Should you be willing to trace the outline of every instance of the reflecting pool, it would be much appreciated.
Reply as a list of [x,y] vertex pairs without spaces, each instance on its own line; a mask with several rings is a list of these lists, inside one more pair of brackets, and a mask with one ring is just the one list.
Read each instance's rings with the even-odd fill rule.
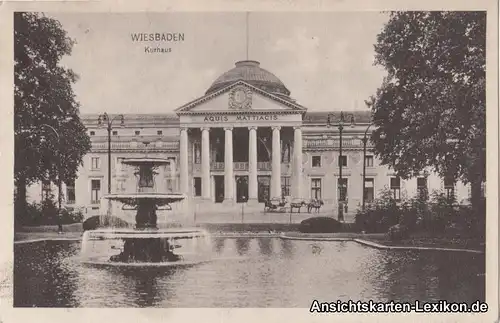
[[81,264],[79,260],[80,243],[68,241],[49,241],[19,244],[15,245],[14,278],[14,306],[19,307],[256,307],[310,307],[312,300],[327,301],[345,300],[408,301],[420,300],[425,301],[440,300],[472,302],[485,299],[485,255],[456,252],[378,250],[352,242],[320,242],[284,240],[277,238],[212,238],[213,261],[188,268],[152,269],[95,268]]

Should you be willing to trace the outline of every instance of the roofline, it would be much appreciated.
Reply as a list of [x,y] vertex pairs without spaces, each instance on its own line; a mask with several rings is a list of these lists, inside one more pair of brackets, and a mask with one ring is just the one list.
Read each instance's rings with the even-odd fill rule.
[[300,111],[306,112],[307,108],[299,104],[283,99],[276,95],[256,87],[243,80],[239,80],[232,83],[223,88],[209,94],[206,94],[196,99],[189,102],[178,108],[174,110],[178,115],[187,113],[190,111],[181,111],[196,104],[204,102],[210,98],[215,97],[227,91],[231,88],[237,85],[242,84],[251,88],[256,92],[266,96],[268,96],[283,104],[288,106],[292,106],[296,108]]

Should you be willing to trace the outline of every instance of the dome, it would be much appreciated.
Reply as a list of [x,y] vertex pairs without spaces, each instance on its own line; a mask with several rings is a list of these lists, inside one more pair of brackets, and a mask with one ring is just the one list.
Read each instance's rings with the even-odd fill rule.
[[268,71],[260,67],[260,63],[256,61],[247,60],[245,61],[240,61],[236,63],[234,68],[226,72],[217,78],[206,92],[207,95],[221,89],[237,81],[241,80],[267,92],[276,94],[280,96],[289,96],[290,92],[281,81],[280,79]]

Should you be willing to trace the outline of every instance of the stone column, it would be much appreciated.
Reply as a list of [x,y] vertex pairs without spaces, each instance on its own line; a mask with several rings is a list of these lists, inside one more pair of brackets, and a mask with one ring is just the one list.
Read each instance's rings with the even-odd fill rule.
[[224,128],[225,132],[225,141],[224,164],[224,171],[225,169],[224,178],[225,182],[224,183],[224,203],[234,203],[234,183],[233,160],[233,132],[232,134],[233,128],[231,127]]
[[248,201],[250,203],[257,203],[258,199],[258,194],[257,171],[257,127],[249,127],[249,173],[248,190],[249,194]]
[[281,198],[281,147],[280,132],[281,126],[276,126],[272,128],[272,164],[271,187],[271,194],[270,198]]
[[295,188],[293,193],[295,198],[305,198],[302,194],[302,168],[303,164],[302,157],[302,131],[300,126],[296,126],[294,129],[294,155],[293,174],[294,178],[293,184]]
[[210,149],[209,144],[210,146],[209,134],[210,128],[202,128],[202,141],[201,146],[202,153],[201,158],[202,180],[202,196],[204,200],[210,200],[210,193],[211,189],[210,184]]
[[180,168],[180,190],[182,194],[189,195],[189,179],[188,148],[188,132],[187,128],[181,128],[180,137],[180,162],[179,160]]

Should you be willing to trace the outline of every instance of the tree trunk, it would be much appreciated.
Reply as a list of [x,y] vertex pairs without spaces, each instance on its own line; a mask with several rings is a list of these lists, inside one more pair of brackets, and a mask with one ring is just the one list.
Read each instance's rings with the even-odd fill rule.
[[472,208],[476,211],[477,211],[481,212],[484,207],[482,204],[483,204],[482,191],[481,187],[482,185],[482,181],[478,178],[479,179],[474,179],[471,183],[471,202]]
[[17,192],[16,192],[14,208],[14,216],[15,216],[14,220],[15,226],[21,225],[22,219],[26,216],[27,208],[27,202],[26,204],[27,196],[27,187],[26,179],[20,177],[16,183]]

